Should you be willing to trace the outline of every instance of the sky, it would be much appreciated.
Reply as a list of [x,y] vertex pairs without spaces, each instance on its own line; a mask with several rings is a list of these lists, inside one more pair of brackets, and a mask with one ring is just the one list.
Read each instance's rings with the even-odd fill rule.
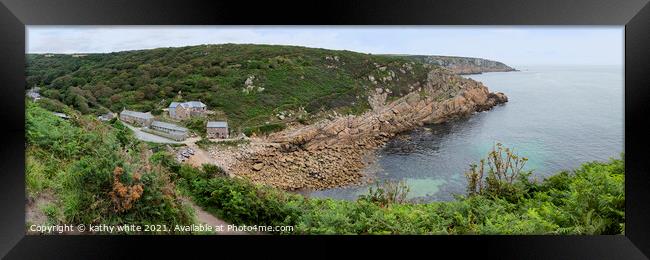
[[26,53],[103,53],[121,51],[206,44],[243,43],[292,45],[380,54],[409,54],[477,57],[500,61],[510,65],[623,65],[624,37],[624,27],[620,26],[432,26],[27,26]]

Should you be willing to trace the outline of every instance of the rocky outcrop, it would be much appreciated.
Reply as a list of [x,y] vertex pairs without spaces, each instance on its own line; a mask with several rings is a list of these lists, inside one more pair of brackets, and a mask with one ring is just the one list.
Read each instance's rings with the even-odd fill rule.
[[410,130],[426,123],[439,123],[455,118],[469,115],[475,112],[487,110],[498,104],[507,102],[507,97],[502,93],[492,93],[480,82],[438,71],[432,71],[428,76],[427,82],[416,90],[386,105],[386,94],[378,89],[369,99],[372,110],[358,116],[343,116],[295,129],[289,129],[271,136],[276,142],[285,143],[308,149],[321,146],[344,145],[354,144],[363,139],[392,136],[397,133]]
[[457,74],[479,74],[485,72],[504,72],[515,71],[517,70],[501,62],[479,58],[444,56],[437,56],[415,55],[413,56],[407,56],[413,59],[429,64],[438,65],[446,68]]
[[491,93],[482,83],[439,70],[429,72],[426,82],[415,87],[414,91],[391,102],[385,102],[388,96],[385,90],[376,87],[368,101],[372,109],[364,114],[356,116],[342,116],[321,121],[315,124],[285,130],[269,136],[267,141],[277,144],[257,152],[238,157],[237,162],[229,168],[234,175],[247,178],[254,182],[273,186],[287,190],[312,189],[324,189],[360,183],[364,176],[362,172],[367,158],[372,158],[372,153],[395,134],[413,129],[426,123],[438,123],[459,117],[467,116],[475,112],[487,110],[498,104],[507,102],[507,97],[502,93]]

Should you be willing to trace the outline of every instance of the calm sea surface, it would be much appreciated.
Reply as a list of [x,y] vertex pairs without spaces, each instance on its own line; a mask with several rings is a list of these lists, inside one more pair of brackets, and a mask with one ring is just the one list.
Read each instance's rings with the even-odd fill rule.
[[[584,162],[618,157],[624,150],[624,127],[623,66],[518,66],[519,72],[499,72],[465,76],[484,83],[492,91],[504,92],[509,98],[509,102],[486,112],[478,113],[468,118],[442,124],[428,125],[403,134],[388,143],[378,154],[377,160],[365,170],[377,180],[404,180],[411,188],[410,197],[427,201],[453,200],[453,194],[464,194],[466,181],[463,173],[467,170],[470,163],[476,162],[487,154],[496,141],[514,148],[518,154],[530,158],[526,168],[534,171],[534,176],[541,178],[562,170],[569,170],[577,167]],[[308,196],[342,199],[356,199],[358,195],[368,192],[368,186],[359,186],[312,192]]]

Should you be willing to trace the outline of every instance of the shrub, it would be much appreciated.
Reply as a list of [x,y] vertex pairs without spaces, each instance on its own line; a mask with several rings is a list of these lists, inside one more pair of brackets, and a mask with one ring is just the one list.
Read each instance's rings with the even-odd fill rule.
[[210,146],[215,144],[215,142],[209,140],[209,139],[203,137],[198,141],[194,143],[198,146],[200,147],[198,148],[204,149],[208,149]]
[[486,159],[481,159],[478,164],[470,164],[470,169],[465,174],[468,183],[467,190],[469,195],[487,194],[507,197],[511,199],[516,199],[522,191],[515,183],[529,176],[531,172],[524,172],[523,169],[528,159],[525,157],[521,157],[515,154],[513,149],[505,148],[498,142],[488,154]]
[[[138,200],[142,196],[143,190],[142,184],[125,185],[121,180],[121,177],[124,172],[121,167],[116,167],[113,173],[113,189],[108,193],[112,200],[115,212],[123,212],[132,208],[134,202]],[[132,178],[135,182],[139,182],[141,175],[137,172],[132,175]]]
[[396,181],[384,181],[376,184],[375,190],[373,187],[370,187],[367,195],[361,195],[359,199],[379,205],[381,207],[385,207],[390,204],[397,203],[405,203],[408,193],[410,189],[404,181],[394,182]]
[[209,176],[218,177],[226,177],[228,176],[226,172],[220,167],[216,165],[210,164],[203,164],[202,167],[203,172],[207,175]]
[[294,223],[300,214],[300,209],[293,206],[299,204],[302,199],[299,195],[294,195],[281,192],[273,189],[256,186],[244,180],[230,178],[216,177],[214,178],[197,178],[191,184],[191,188],[193,197],[198,204],[208,207],[212,211],[223,218],[227,221],[238,224],[259,225],[290,225]]
[[189,129],[193,131],[202,137],[206,137],[206,120],[205,118],[197,117],[193,117],[184,121],[185,126]]

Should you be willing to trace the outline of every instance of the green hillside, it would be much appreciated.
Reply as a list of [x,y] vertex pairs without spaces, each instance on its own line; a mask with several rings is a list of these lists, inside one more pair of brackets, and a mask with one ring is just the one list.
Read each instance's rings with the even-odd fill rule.
[[[368,109],[367,98],[368,90],[381,87],[390,89],[393,96],[400,96],[408,92],[412,85],[425,80],[428,71],[434,66],[403,57],[365,54],[352,52],[289,46],[224,44],[132,51],[81,56],[58,54],[51,55],[27,54],[27,87],[40,86],[42,95],[51,99],[50,103],[62,102],[84,113],[100,114],[109,111],[118,112],[123,108],[159,113],[174,100],[201,100],[211,109],[223,112],[234,128],[262,125],[269,121],[284,124],[298,119],[296,115],[312,117],[322,111],[336,110],[340,113],[359,113]],[[280,120],[276,114],[283,112],[293,115]],[[302,106],[306,112],[297,113]]]
[[142,225],[151,224],[184,225],[195,223],[191,209],[181,201],[173,182],[174,175],[161,162],[162,152],[151,153],[159,149],[138,141],[132,137],[131,131],[118,121],[104,124],[89,116],[83,116],[68,109],[65,110],[73,118],[64,120],[29,101],[26,105],[26,190],[28,199],[27,210],[27,225],[36,224],[101,224],[112,225],[131,224]]

